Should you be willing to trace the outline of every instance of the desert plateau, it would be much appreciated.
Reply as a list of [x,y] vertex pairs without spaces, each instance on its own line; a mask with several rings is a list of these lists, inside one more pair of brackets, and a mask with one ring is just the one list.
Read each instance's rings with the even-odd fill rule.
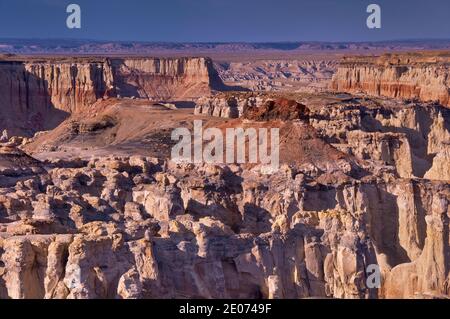
[[[404,45],[376,48],[320,48],[308,46],[297,50],[261,47],[241,47],[151,48],[153,52],[139,55],[109,46],[112,52],[97,54],[102,48],[90,45],[59,54],[34,53],[24,45],[19,51],[0,56],[0,299],[182,298],[244,299],[279,298],[450,298],[450,51],[412,48]],[[279,128],[279,170],[268,173],[257,163],[180,163],[171,158],[171,148],[178,142],[171,137],[174,128],[192,129],[195,120],[223,132],[231,128]],[[378,267],[381,278],[378,286],[370,286],[370,265]]]

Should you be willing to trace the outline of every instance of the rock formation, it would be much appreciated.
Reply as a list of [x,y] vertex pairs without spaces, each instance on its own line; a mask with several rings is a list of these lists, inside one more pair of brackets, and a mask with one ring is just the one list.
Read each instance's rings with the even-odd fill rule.
[[293,100],[284,99],[280,98],[280,99],[266,101],[263,105],[259,106],[250,106],[244,109],[243,118],[246,119],[256,121],[263,121],[274,120],[278,119],[284,121],[295,120],[299,120],[308,121],[310,112],[308,108],[304,105],[297,102]]
[[195,110],[195,114],[229,118],[239,118],[243,113],[244,109],[251,107],[256,107],[262,105],[267,99],[267,97],[255,95],[250,93],[238,94],[232,94],[223,93],[212,96],[202,97],[196,101]]
[[211,93],[211,90],[225,88],[213,67],[210,59],[204,58],[130,58],[126,59],[114,58],[80,58],[74,59],[52,58],[33,59],[25,60],[8,58],[0,62],[0,130],[7,129],[14,135],[32,135],[38,131],[47,130],[55,127],[70,114],[79,113],[88,108],[99,99],[106,97],[129,97],[150,99],[155,101],[174,100],[188,101]]
[[344,59],[338,68],[336,73],[333,77],[331,88],[335,90],[355,93],[359,92],[377,96],[381,96],[404,99],[418,99],[422,101],[436,101],[443,105],[450,106],[450,82],[449,78],[450,66],[450,57],[446,54],[427,53],[429,54],[412,53],[410,54],[388,54],[378,57],[352,57]]
[[[407,105],[396,102],[389,106],[381,106],[374,100],[344,99],[337,103],[333,96],[333,102],[316,108],[310,103],[308,118],[292,119],[277,111],[296,109],[302,104],[281,100],[255,112],[268,115],[251,119],[210,118],[217,127],[280,125],[280,171],[263,175],[260,167],[252,165],[177,164],[167,159],[142,156],[116,156],[60,159],[46,152],[42,162],[33,159],[15,148],[21,141],[12,141],[3,148],[0,195],[0,297],[5,298],[293,298],[320,297],[351,298],[400,298],[449,297],[449,214],[450,188],[445,176],[448,161],[442,152],[447,136],[447,109],[432,105]],[[108,106],[114,110],[121,108],[131,113],[114,113],[117,121],[140,109],[140,101],[121,106],[120,102]],[[374,265],[380,269],[381,287],[371,287],[367,283]],[[417,178],[417,163],[427,166],[431,180]],[[77,132],[86,138],[83,147],[90,147],[90,130]],[[155,113],[139,113],[145,123],[155,116]],[[160,131],[158,142],[164,144],[168,133]],[[162,114],[176,116],[182,110],[167,110]],[[54,140],[75,148],[68,138]],[[117,131],[119,139],[110,141],[119,150],[121,133]],[[97,138],[109,131],[100,129],[94,133]],[[41,136],[53,139],[51,131]],[[138,129],[145,137],[149,132]],[[438,154],[429,159],[426,154]]]
[[222,79],[229,85],[239,85],[250,89],[253,91],[289,91],[316,92],[326,90],[337,67],[337,60],[329,59],[329,56],[322,59],[314,58],[284,59],[273,60],[249,59],[249,61],[236,61],[217,63],[215,65]]
[[190,100],[210,94],[211,90],[224,88],[224,85],[213,67],[211,59],[205,58],[175,58],[171,59],[165,58],[128,58],[124,59],[110,59],[117,94],[123,97],[128,97],[132,96],[151,99],[152,100]]
[[[78,168],[66,168],[63,163],[56,162],[48,174],[34,175],[10,188],[3,188],[1,197],[3,222],[0,226],[1,291],[3,298],[180,298],[184,297],[223,298],[271,298],[333,297],[344,298],[392,297],[413,297],[418,294],[449,295],[448,286],[448,207],[449,185],[404,179],[380,180],[371,178],[364,181],[340,182],[326,185],[310,184],[311,172],[286,169],[267,178],[254,171],[231,170],[227,167],[209,167],[179,166],[149,158],[124,158],[94,159]],[[381,290],[366,288],[366,266],[378,263],[383,274]],[[46,211],[46,218],[37,218],[37,209]],[[146,184],[139,182],[143,177],[149,180]],[[209,180],[209,186],[204,185],[205,178]]]
[[[450,292],[450,183],[450,110],[438,103],[334,93],[287,94],[252,92],[232,92],[209,95],[217,78],[209,59],[103,59],[96,61],[81,58],[55,61],[4,61],[0,63],[1,125],[6,130],[0,141],[0,298],[291,298],[450,298]],[[229,128],[279,128],[279,170],[266,171],[259,163],[224,164],[182,163],[171,160],[172,132],[176,128],[192,129],[194,119],[204,121],[204,127],[215,128],[222,132]],[[411,98],[406,92],[419,92],[420,98],[430,100],[434,93],[424,93],[438,83],[444,83],[444,76],[426,82],[427,76],[443,71],[445,57],[435,57],[435,63],[415,60],[398,76],[413,83],[419,67],[427,70],[413,86],[390,84],[397,97]],[[152,102],[147,99],[187,99],[199,95],[195,111]],[[334,80],[338,87],[353,91],[353,78],[341,70]],[[29,137],[14,136],[28,129],[51,129],[50,123],[58,127]],[[390,72],[398,66],[389,63],[382,68],[369,65],[364,72]],[[377,87],[377,80],[358,77],[366,88]],[[58,123],[45,122],[44,113],[60,117]],[[371,285],[375,269],[380,285]],[[355,75],[365,70],[361,62]]]

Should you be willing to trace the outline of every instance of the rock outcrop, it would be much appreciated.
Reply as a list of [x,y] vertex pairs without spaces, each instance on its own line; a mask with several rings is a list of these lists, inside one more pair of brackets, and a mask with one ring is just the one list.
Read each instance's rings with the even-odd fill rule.
[[326,90],[337,67],[338,61],[326,58],[321,59],[299,56],[298,59],[294,59],[264,60],[258,59],[247,61],[237,61],[217,63],[215,65],[222,79],[229,85],[242,86],[250,89],[253,91],[285,91],[318,92]]
[[450,110],[438,105],[430,104],[395,102],[386,99],[382,100],[372,100],[364,99],[351,99],[342,104],[334,103],[311,112],[310,119],[310,124],[317,129],[320,135],[339,149],[347,153],[355,155],[360,158],[375,160],[384,165],[394,165],[400,177],[414,177],[434,179],[448,181],[448,169],[443,167],[449,165],[448,158],[448,145],[450,145]]
[[61,61],[49,59],[50,60],[36,60],[31,62],[21,61],[1,61],[0,66],[0,76],[2,95],[1,108],[14,113],[32,112],[37,113],[43,113],[52,107],[70,113],[77,112],[90,105],[113,90],[114,78],[110,68],[105,60],[99,60]]
[[94,104],[97,100],[108,97],[119,97],[142,98],[155,101],[166,100],[175,100],[187,101],[210,94],[212,90],[225,88],[213,66],[211,60],[206,58],[130,58],[126,59],[112,58],[81,58],[73,59],[55,58],[22,60],[18,58],[0,61],[0,130],[6,129],[13,135],[31,135],[38,131],[47,130],[55,127],[70,114],[80,113]]
[[[302,104],[284,99],[253,111],[260,116],[253,119],[235,119],[211,118],[209,124],[223,129],[232,126],[265,127],[276,124],[280,126],[280,170],[266,174],[259,165],[235,164],[180,164],[167,159],[142,156],[101,156],[61,159],[46,152],[42,162],[32,158],[16,148],[20,141],[10,140],[1,153],[0,188],[0,298],[297,298],[320,297],[349,298],[449,298],[449,218],[450,187],[445,175],[448,162],[445,147],[448,136],[448,109],[432,104],[407,104],[386,100],[381,106],[378,100],[351,98],[338,102],[332,96],[333,103],[317,106],[310,103],[308,117],[291,119],[290,114],[305,115]],[[119,113],[119,104],[111,105],[118,123],[134,109],[128,102]],[[145,124],[157,113],[139,114]],[[164,110],[164,116],[176,117],[180,110]],[[371,285],[375,269],[380,285]],[[158,140],[167,141],[159,130]],[[90,132],[78,132],[87,139]]]
[[[280,96],[253,92],[208,95],[214,88],[216,76],[208,59],[80,59],[58,61],[4,61],[0,63],[1,123],[0,160],[0,298],[90,299],[95,298],[313,298],[450,298],[450,175],[450,109],[434,102],[402,101],[386,98],[324,93]],[[195,119],[223,134],[229,128],[254,129],[279,128],[278,143],[277,169],[255,162],[206,164],[171,161],[172,134],[175,128],[193,129]],[[194,114],[162,103],[150,103],[148,99],[190,99],[197,94],[208,94],[199,100]],[[52,115],[52,122],[69,115],[56,129],[29,138],[13,136],[26,130],[49,128],[53,125],[44,115]],[[430,65],[416,60],[403,74],[414,71],[417,65],[438,73],[446,68],[442,59]],[[238,145],[250,150],[249,136]],[[432,88],[424,79],[413,85]],[[392,84],[398,96],[401,87]]]
[[[227,118],[238,118],[254,120],[281,119],[300,119],[307,122],[316,129],[320,137],[343,152],[360,158],[376,161],[381,165],[395,166],[399,176],[407,178],[416,177],[449,181],[448,175],[450,135],[450,110],[435,103],[404,102],[385,98],[345,97],[336,101],[336,96],[332,96],[328,104],[325,97],[316,105],[318,98],[314,96],[301,99],[297,102],[280,97],[275,94],[222,93],[212,97],[199,99],[195,109],[196,114]],[[306,110],[300,105],[307,105]]]
[[259,106],[250,106],[244,109],[243,116],[244,119],[256,121],[283,120],[281,121],[302,120],[308,123],[310,112],[308,108],[304,105],[293,100],[278,98],[280,99],[266,101],[263,105]]
[[127,58],[125,59],[111,59],[112,72],[114,75],[114,82],[116,89],[116,93],[123,97],[130,97],[132,96],[154,100],[176,100],[187,101],[201,97],[210,94],[212,90],[224,89],[224,85],[215,70],[210,59],[206,58]]
[[219,117],[232,118],[237,118],[241,116],[245,108],[251,106],[255,106],[260,105],[264,100],[261,98],[250,95],[251,96],[232,95],[224,93],[213,96],[203,97],[197,100],[196,103],[194,112],[198,115],[206,115]]
[[[415,297],[423,295],[448,296],[449,253],[448,222],[450,190],[447,184],[405,179],[383,179],[371,178],[362,181],[340,182],[325,185],[307,182],[314,175],[316,179],[323,173],[310,171],[292,171],[286,167],[269,177],[256,172],[222,166],[175,164],[150,158],[132,157],[94,159],[76,168],[68,168],[64,162],[54,162],[48,174],[35,175],[9,188],[1,188],[0,259],[0,292],[3,298],[283,298],[327,297],[348,298]],[[367,285],[368,265],[378,265],[382,275],[380,290]]]
[[381,96],[404,99],[418,99],[425,102],[430,101],[437,101],[441,104],[450,107],[450,57],[445,54],[440,55],[435,53],[424,54],[416,53],[414,54],[388,54],[378,57],[357,57],[345,58],[341,63],[333,77],[331,88],[335,90],[355,93],[359,92],[377,96]]

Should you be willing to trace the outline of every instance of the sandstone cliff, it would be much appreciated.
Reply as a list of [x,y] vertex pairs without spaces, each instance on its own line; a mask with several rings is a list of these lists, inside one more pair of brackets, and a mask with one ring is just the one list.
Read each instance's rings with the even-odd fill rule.
[[112,73],[113,71],[117,93],[123,96],[132,96],[157,100],[190,100],[205,95],[209,95],[212,89],[220,89],[223,85],[221,81],[213,67],[211,60],[206,58],[178,58],[174,59],[160,58],[148,59],[144,58],[128,59],[111,59]]
[[80,112],[88,108],[100,98],[115,96],[141,98],[153,100],[191,100],[211,93],[211,90],[225,88],[213,67],[211,60],[204,58],[157,58],[107,59],[80,58],[66,60],[62,58],[32,59],[25,61],[9,58],[0,62],[0,130],[7,129],[10,135],[30,135],[37,131],[53,128],[70,114]]
[[443,105],[450,106],[450,57],[445,54],[389,54],[378,57],[357,57],[345,58],[341,63],[332,79],[331,88],[335,90],[355,93],[359,92],[377,96],[382,96],[405,99],[418,99],[422,101],[437,101]]

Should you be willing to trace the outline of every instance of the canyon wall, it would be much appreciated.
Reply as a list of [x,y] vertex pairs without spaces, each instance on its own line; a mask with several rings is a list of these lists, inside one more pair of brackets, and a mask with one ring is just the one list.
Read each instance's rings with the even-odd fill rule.
[[31,134],[36,131],[52,128],[56,125],[70,113],[75,112],[93,103],[112,89],[113,76],[103,61],[78,62],[74,63],[37,60],[33,62],[7,61],[0,62],[0,129],[6,129],[11,134]]
[[445,106],[450,106],[450,56],[436,54],[432,55],[424,54],[407,54],[397,55],[388,54],[378,57],[354,57],[344,58],[332,80],[331,87],[333,90],[342,91],[353,93],[365,93],[370,95],[404,99],[418,99],[422,101],[436,101]]
[[214,69],[211,60],[206,58],[149,59],[136,58],[132,59],[111,59],[111,65],[113,73],[115,77],[115,84],[118,94],[122,96],[132,96],[157,100],[166,100],[170,99],[181,100],[189,100],[197,98],[204,95],[209,95],[212,89],[220,87],[221,81]]
[[68,60],[53,58],[42,60],[34,58],[26,61],[6,59],[0,62],[0,130],[7,129],[10,134],[29,135],[40,130],[52,129],[71,113],[79,112],[89,107],[99,99],[110,96],[144,98],[152,100],[189,100],[210,94],[212,89],[220,89],[223,84],[214,69],[211,60],[204,58],[142,58],[122,59],[118,58],[110,59],[79,58]]

